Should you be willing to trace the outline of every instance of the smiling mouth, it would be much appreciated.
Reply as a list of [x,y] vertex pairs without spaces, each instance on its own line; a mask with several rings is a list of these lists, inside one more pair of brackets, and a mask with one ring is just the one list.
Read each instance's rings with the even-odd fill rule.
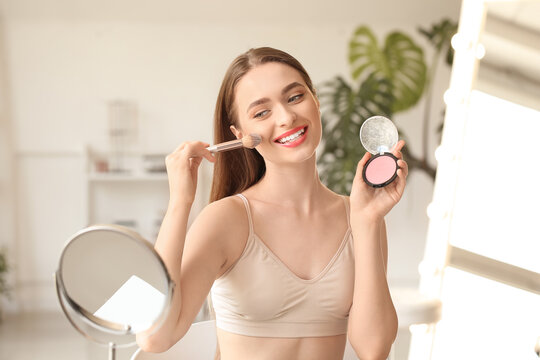
[[292,134],[288,136],[275,140],[276,143],[281,144],[286,144],[291,143],[295,141],[301,137],[306,131],[307,127],[303,127],[303,128]]

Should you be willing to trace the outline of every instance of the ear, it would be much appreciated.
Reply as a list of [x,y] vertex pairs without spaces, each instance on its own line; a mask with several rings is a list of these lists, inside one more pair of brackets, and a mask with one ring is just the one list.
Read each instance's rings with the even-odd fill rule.
[[243,136],[242,132],[237,129],[236,128],[234,125],[231,125],[230,128],[231,132],[235,135],[237,139],[241,139]]

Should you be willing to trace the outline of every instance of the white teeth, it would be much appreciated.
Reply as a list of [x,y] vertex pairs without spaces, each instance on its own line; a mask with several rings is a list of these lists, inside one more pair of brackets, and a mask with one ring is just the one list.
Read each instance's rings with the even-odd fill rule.
[[279,139],[278,142],[282,144],[289,142],[296,139],[305,133],[305,127],[297,132],[291,135],[284,138]]

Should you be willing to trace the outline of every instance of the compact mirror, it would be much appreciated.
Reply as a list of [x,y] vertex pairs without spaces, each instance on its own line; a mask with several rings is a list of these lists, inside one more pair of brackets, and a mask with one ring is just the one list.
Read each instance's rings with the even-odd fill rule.
[[393,122],[387,118],[382,116],[373,116],[364,121],[360,130],[360,139],[364,148],[373,155],[365,165],[362,173],[364,181],[369,185],[376,188],[385,186],[391,183],[397,176],[398,165],[397,164],[397,159],[391,152],[398,141],[398,132]]
[[60,304],[69,321],[83,335],[96,343],[109,346],[109,359],[115,359],[115,348],[134,345],[136,333],[159,327],[168,312],[173,290],[173,285],[163,262],[150,243],[135,232],[127,228],[114,225],[95,225],[79,231],[66,244],[62,252],[55,278],[57,293]]

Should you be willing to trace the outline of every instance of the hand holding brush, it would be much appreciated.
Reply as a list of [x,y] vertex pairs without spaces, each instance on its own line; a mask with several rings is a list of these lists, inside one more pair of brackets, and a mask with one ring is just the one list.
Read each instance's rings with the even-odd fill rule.
[[166,157],[166,164],[169,181],[170,195],[171,199],[182,204],[191,204],[194,200],[197,184],[198,168],[204,158],[213,163],[217,160],[213,154],[240,148],[253,148],[260,144],[262,138],[257,134],[251,134],[239,139],[221,143],[210,146],[206,143],[198,141],[190,142],[184,142],[174,151]]

